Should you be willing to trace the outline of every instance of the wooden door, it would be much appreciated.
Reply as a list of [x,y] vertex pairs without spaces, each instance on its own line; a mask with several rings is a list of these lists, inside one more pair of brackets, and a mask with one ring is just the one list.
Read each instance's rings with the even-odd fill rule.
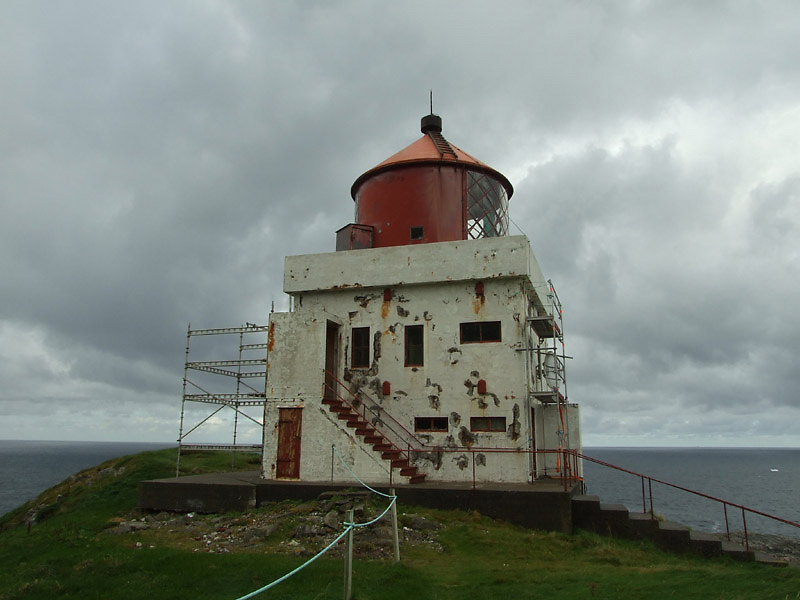
[[300,470],[301,438],[302,408],[279,408],[278,445],[276,467],[276,478],[299,478]]

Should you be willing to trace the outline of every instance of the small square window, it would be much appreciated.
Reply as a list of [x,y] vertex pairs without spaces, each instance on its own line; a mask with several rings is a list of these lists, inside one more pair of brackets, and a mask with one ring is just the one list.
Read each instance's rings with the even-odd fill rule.
[[487,322],[469,322],[460,324],[460,339],[461,343],[475,343],[498,342],[502,341],[501,329],[501,325],[500,321],[489,321]]
[[369,355],[370,345],[370,327],[355,327],[352,329],[351,352],[351,368],[368,368],[370,365]]
[[421,226],[412,226],[410,229],[410,240],[420,240],[424,239],[424,228]]
[[404,328],[405,334],[405,366],[424,366],[424,346],[423,335],[424,333],[422,325],[411,325]]
[[506,417],[470,417],[470,429],[474,432],[506,432]]
[[448,432],[448,417],[415,417],[414,421],[415,431],[418,432]]

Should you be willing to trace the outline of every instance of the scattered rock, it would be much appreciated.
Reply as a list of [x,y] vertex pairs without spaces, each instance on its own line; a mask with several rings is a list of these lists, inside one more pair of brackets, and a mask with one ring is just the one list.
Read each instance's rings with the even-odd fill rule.
[[411,529],[420,530],[427,530],[429,531],[441,529],[441,524],[418,515],[414,514],[408,514],[404,516],[404,520]]
[[339,516],[339,513],[333,510],[328,511],[323,519],[324,525],[334,530],[339,530],[341,526],[341,520]]
[[[298,556],[312,556],[325,547],[342,531],[346,510],[351,509],[357,512],[356,522],[363,522],[376,517],[385,509],[384,499],[370,498],[371,494],[359,493],[332,496],[319,500],[300,504],[281,502],[269,503],[249,513],[236,515],[223,515],[177,514],[165,512],[136,516],[132,514],[109,520],[107,532],[114,535],[137,534],[143,536],[135,540],[147,549],[156,541],[159,547],[189,544],[195,552],[216,553],[265,551],[286,553]],[[363,559],[376,559],[391,558],[393,554],[391,521],[387,518],[371,526],[356,529],[354,533],[354,554]],[[419,515],[407,515],[402,518],[405,525],[400,535],[402,545],[426,545],[442,551],[437,538],[440,524]],[[345,544],[340,543],[330,550],[330,556],[341,556]],[[150,538],[148,530],[159,533],[157,539]]]

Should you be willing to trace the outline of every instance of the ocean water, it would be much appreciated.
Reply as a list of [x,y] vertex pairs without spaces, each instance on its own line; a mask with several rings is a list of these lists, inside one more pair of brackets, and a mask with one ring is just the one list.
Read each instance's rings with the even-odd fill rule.
[[[772,448],[597,448],[584,448],[584,454],[602,461],[789,520],[800,523],[800,449]],[[0,514],[7,512],[82,469],[94,466],[108,459],[149,450],[169,447],[175,444],[5,441],[0,441]],[[725,532],[725,515],[721,504],[653,482],[652,486],[653,508],[657,514],[702,531]],[[632,511],[643,511],[641,478],[584,460],[584,477],[588,493],[599,496],[602,502],[624,504]],[[747,530],[800,538],[800,530],[756,515],[746,514]],[[728,507],[728,520],[731,531],[743,530],[741,510]],[[649,497],[644,507],[649,510]]]
[[[800,523],[800,449],[792,448],[584,448],[584,455],[674,484],[792,521]],[[653,509],[655,513],[698,530],[709,532],[726,532],[723,504],[652,482]],[[624,504],[632,511],[643,511],[641,478],[584,460],[584,477],[588,493],[599,496],[602,502]],[[777,534],[800,539],[800,529],[746,512],[745,517],[748,531]],[[744,529],[741,509],[728,507],[728,526],[732,532]],[[649,510],[648,486],[645,482],[645,508]]]
[[168,443],[97,442],[22,441],[0,440],[0,516],[31,499],[80,470],[97,465],[109,459],[149,450],[160,449],[176,445]]

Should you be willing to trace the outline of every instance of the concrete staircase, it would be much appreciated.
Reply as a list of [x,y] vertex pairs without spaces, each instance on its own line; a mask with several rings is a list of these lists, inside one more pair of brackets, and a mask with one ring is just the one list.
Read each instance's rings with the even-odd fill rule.
[[344,421],[349,428],[353,429],[356,435],[362,438],[366,444],[371,445],[373,449],[380,454],[382,459],[389,461],[392,469],[398,468],[401,476],[407,477],[410,484],[421,483],[425,480],[426,474],[419,472],[416,466],[411,465],[407,453],[398,448],[377,429],[368,423],[364,417],[343,400],[327,398],[322,400],[322,404],[327,405],[330,411],[336,415],[338,419]]
[[602,504],[597,496],[580,495],[572,497],[572,524],[575,529],[584,529],[603,535],[607,535],[627,539],[649,539],[662,549],[675,552],[691,552],[707,557],[728,556],[737,560],[754,561],[775,566],[787,566],[787,563],[765,554],[746,549],[738,544],[721,540],[716,536],[701,532],[692,531],[689,527],[673,522],[653,519],[649,513],[630,512],[623,504]]

